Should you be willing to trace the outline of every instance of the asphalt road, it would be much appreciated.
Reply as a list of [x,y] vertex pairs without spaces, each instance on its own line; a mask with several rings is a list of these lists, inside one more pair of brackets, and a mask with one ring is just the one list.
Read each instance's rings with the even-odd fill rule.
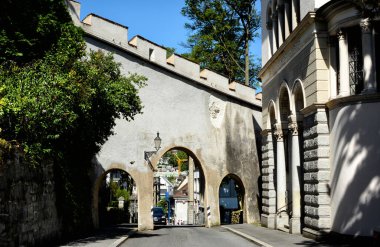
[[251,247],[258,246],[224,229],[219,227],[212,228],[196,227],[162,227],[162,228],[152,231],[139,232],[132,236],[120,246],[125,247],[153,247],[157,246],[170,247],[231,247],[235,246],[242,247]]

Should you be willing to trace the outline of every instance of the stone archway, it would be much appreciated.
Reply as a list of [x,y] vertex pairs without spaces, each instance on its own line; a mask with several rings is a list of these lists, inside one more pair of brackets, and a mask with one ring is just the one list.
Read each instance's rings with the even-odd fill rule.
[[276,190],[276,229],[286,229],[289,225],[289,215],[290,211],[289,209],[291,194],[291,183],[289,163],[289,151],[292,149],[289,149],[289,138],[288,127],[289,117],[291,114],[291,108],[290,95],[288,87],[285,81],[280,88],[279,93],[278,103],[279,111],[279,121],[275,125],[275,130],[274,134],[276,138],[276,172],[275,176]]
[[302,191],[302,187],[303,187],[301,183],[303,174],[302,168],[303,156],[303,141],[302,128],[303,115],[301,114],[301,110],[305,107],[305,103],[304,92],[301,80],[296,80],[292,92],[293,104],[294,106],[291,114],[288,118],[289,122],[288,124],[289,130],[289,150],[290,148],[289,156],[289,160],[291,171],[291,203],[291,216],[289,228],[290,233],[301,233],[301,225],[302,211],[301,199],[303,194]]
[[234,224],[243,223],[246,212],[245,211],[245,189],[243,184],[241,180],[237,175],[233,174],[229,174],[224,177],[220,184],[219,189],[219,206],[220,220],[221,224]]
[[[125,223],[138,224],[138,195],[137,182],[133,179],[132,175],[123,169],[119,168],[112,168],[102,172],[100,176],[98,176],[93,187],[92,206],[93,223],[96,228],[110,224]],[[117,183],[116,188],[113,188],[112,183]],[[104,198],[105,194],[110,198]],[[122,195],[125,200],[120,199]],[[129,195],[124,195],[125,191]]]

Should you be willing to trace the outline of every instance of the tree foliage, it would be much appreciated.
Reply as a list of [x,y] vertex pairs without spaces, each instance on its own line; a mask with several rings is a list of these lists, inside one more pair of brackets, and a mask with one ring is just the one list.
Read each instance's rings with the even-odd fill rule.
[[3,64],[0,68],[0,79],[2,102],[0,109],[0,126],[2,130],[2,137],[7,140],[14,140],[21,144],[26,152],[38,157],[44,154],[59,150],[67,150],[79,144],[81,149],[95,154],[113,131],[114,120],[121,115],[128,120],[141,111],[141,102],[137,96],[138,88],[145,79],[135,74],[125,78],[120,72],[119,65],[114,62],[111,54],[105,54],[100,51],[90,53],[85,57],[81,58],[84,54],[84,44],[81,38],[81,32],[73,26],[66,25],[61,28],[65,29],[55,48],[48,52],[43,58],[21,67],[14,63]]
[[174,167],[178,167],[179,161],[181,164],[181,171],[188,171],[188,156],[186,152],[179,150],[172,150],[172,151],[165,153],[164,157],[168,157],[168,164],[172,165]]
[[113,60],[113,56],[100,51],[86,52],[82,31],[71,23],[64,0],[38,0],[34,1],[4,0],[0,9],[0,143],[12,142],[18,144],[32,164],[39,165],[43,159],[54,160],[58,211],[61,216],[65,234],[74,234],[91,228],[91,185],[89,173],[92,167],[91,160],[111,134],[117,118],[132,120],[135,115],[141,112],[142,105],[138,95],[139,88],[144,85],[146,78],[135,74],[123,75],[120,70],[120,65]]
[[253,57],[249,51],[249,44],[257,35],[257,31],[260,26],[260,19],[254,7],[256,0],[240,0],[236,1],[228,0],[185,0],[186,6],[182,9],[182,13],[190,19],[190,23],[186,23],[186,28],[191,31],[187,44],[191,50],[189,54],[185,54],[185,56],[200,63],[202,68],[208,68],[220,73],[228,77],[230,81],[244,81],[246,85],[254,86],[258,84],[257,75],[259,68],[257,64],[253,62]]
[[17,61],[19,63],[29,62],[35,59],[43,57],[45,53],[57,42],[62,32],[61,25],[72,22],[66,10],[65,1],[59,0],[36,0],[32,1],[14,0],[1,0],[0,17],[0,63],[9,60]]

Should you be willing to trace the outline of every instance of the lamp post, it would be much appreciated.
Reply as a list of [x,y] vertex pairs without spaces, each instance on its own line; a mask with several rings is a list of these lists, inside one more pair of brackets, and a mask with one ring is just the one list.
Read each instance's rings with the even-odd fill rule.
[[148,163],[150,167],[152,170],[153,172],[154,170],[154,168],[150,160],[150,158],[152,155],[157,153],[157,152],[160,148],[161,143],[161,139],[159,135],[159,132],[157,132],[157,135],[154,140],[155,149],[157,150],[153,151],[144,151],[144,158]]

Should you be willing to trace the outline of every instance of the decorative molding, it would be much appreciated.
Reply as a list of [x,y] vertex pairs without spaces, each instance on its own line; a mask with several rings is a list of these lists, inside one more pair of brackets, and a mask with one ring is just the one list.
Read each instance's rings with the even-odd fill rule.
[[274,133],[273,133],[277,141],[283,141],[283,131],[281,127],[281,124],[280,123],[276,123],[275,125],[274,123]]
[[[299,40],[300,35],[304,29],[308,27],[310,24],[314,23],[316,17],[316,13],[314,12],[309,12],[302,20],[297,26],[290,34],[282,44],[276,51],[259,72],[258,77],[262,78],[264,73],[266,73],[269,68],[272,67],[272,63],[278,62],[278,57],[282,55],[284,50],[289,46],[292,45],[293,48],[293,46],[292,42],[296,39],[298,39],[297,43],[301,43],[301,47],[298,47],[298,51],[297,54],[303,50],[302,48],[304,47],[312,41],[314,41],[314,39],[308,40],[307,42]],[[263,84],[265,83],[264,81]]]
[[345,40],[346,39],[346,35],[344,31],[340,29],[337,33],[338,40]]
[[321,109],[325,110],[326,108],[326,104],[322,103],[315,103],[301,110],[301,112],[304,116],[304,118],[316,112],[320,109]]
[[290,122],[288,125],[288,127],[290,131],[292,134],[292,135],[297,136],[298,134],[298,126],[297,122]]

